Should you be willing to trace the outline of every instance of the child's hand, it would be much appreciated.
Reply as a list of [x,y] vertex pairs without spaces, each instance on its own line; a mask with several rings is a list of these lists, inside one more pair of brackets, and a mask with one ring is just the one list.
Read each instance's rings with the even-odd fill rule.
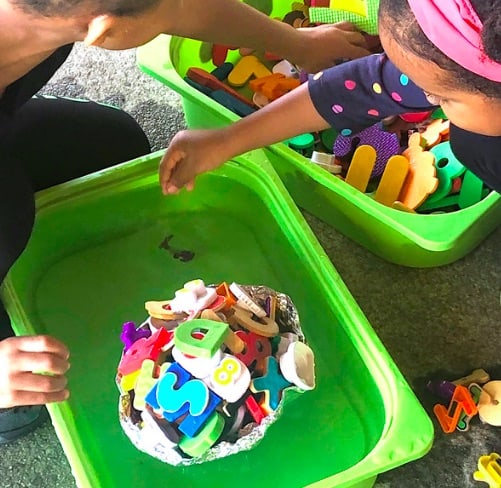
[[164,194],[174,194],[184,187],[191,191],[194,186],[194,179],[199,174],[216,168],[232,156],[225,149],[228,145],[225,141],[221,130],[189,130],[178,132],[171,142],[160,163],[159,174],[160,184]]
[[69,368],[68,358],[69,354],[68,349],[60,342],[50,336],[24,336],[22,337],[11,337],[0,342],[0,408],[6,408],[25,405],[36,405],[62,401],[68,398],[70,392],[66,389],[67,381],[65,374]]
[[334,66],[337,60],[344,58],[355,59],[371,54],[367,47],[366,41],[364,37],[356,28],[352,23],[344,22],[334,24],[325,24],[313,28],[309,27],[305,28],[297,29],[301,35],[300,45],[295,48],[295,52],[287,59],[309,73],[315,73],[324,69]]

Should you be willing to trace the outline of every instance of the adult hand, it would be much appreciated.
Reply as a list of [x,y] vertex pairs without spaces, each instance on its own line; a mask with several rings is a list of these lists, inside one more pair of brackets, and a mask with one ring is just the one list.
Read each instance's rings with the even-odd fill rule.
[[191,191],[194,187],[194,182],[196,175],[214,169],[222,164],[233,155],[226,150],[228,146],[222,134],[222,130],[185,130],[176,134],[166,151],[160,163],[159,174],[160,184],[164,194],[174,194],[184,187]]
[[69,353],[65,345],[53,338],[45,335],[29,336],[13,337],[0,341],[0,408],[6,408],[25,405],[35,405],[63,401],[69,397],[69,393],[66,388],[67,382],[65,375],[70,366],[68,361]]
[[368,48],[365,38],[356,28],[353,24],[346,22],[332,24],[324,24],[313,28],[309,27],[297,29],[300,35],[298,45],[294,47],[294,51],[287,59],[309,73],[315,73],[324,69],[334,66],[338,60],[343,58],[354,59],[362,57],[371,54]]

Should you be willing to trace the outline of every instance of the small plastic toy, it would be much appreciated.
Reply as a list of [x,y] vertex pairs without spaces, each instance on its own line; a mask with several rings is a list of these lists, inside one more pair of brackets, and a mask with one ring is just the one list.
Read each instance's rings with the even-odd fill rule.
[[490,488],[501,488],[501,463],[500,465],[501,456],[496,453],[491,453],[491,454],[480,457],[478,461],[478,470],[473,474],[473,478],[477,481],[482,481],[488,484]]
[[311,349],[305,344],[296,340],[290,343],[285,353],[280,356],[280,369],[286,380],[304,390],[312,390],[315,386],[314,361],[314,355]]
[[345,179],[345,182],[362,192],[365,192],[375,164],[377,156],[375,149],[369,145],[361,145],[356,149],[354,154]]
[[300,81],[295,78],[288,78],[281,73],[274,73],[264,77],[252,79],[249,83],[250,89],[256,93],[260,93],[266,97],[270,102],[282,96],[300,85]]
[[501,381],[491,381],[483,385],[483,392],[480,398],[478,408],[479,417],[482,422],[495,426],[501,426]]
[[390,206],[398,199],[409,171],[409,161],[404,156],[396,155],[389,159],[375,193],[374,199],[383,205]]
[[313,153],[315,141],[314,136],[310,133],[304,133],[306,134],[301,134],[290,139],[285,142],[289,147],[302,154],[306,157],[311,157],[312,152]]
[[409,171],[398,200],[403,203],[402,204],[411,209],[417,209],[429,196],[435,192],[439,184],[439,179],[436,177],[435,158],[429,151],[422,151],[420,152],[416,150],[415,152],[409,152],[410,156],[409,161]]
[[331,173],[337,175],[341,174],[343,169],[341,165],[337,164],[333,155],[323,152],[313,151],[310,160],[317,165],[322,167]]
[[467,388],[463,386],[457,386],[454,393],[448,408],[440,404],[435,405],[433,409],[442,429],[446,433],[452,433],[456,428],[462,412],[463,411],[469,416],[475,415],[477,412],[477,408]]
[[[463,411],[459,419],[456,429],[461,432],[465,432],[469,430],[470,423],[474,415],[469,415]],[[471,383],[468,387],[470,393],[474,402],[478,409],[478,404],[483,391],[481,386],[475,383]]]
[[476,383],[481,385],[486,383],[490,381],[490,375],[483,369],[479,368],[472,371],[472,373],[464,377],[462,377],[451,382],[456,385],[468,386],[473,383]]

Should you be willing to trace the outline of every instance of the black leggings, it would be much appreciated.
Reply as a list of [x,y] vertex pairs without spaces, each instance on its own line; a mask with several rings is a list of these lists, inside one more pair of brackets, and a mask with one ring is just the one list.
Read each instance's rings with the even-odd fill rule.
[[[8,134],[0,142],[0,283],[26,246],[34,224],[34,192],[134,158],[151,152],[148,140],[139,125],[126,113],[115,108],[91,102],[57,98],[35,97],[24,105],[17,113]],[[0,306],[0,339],[12,334],[9,320]]]

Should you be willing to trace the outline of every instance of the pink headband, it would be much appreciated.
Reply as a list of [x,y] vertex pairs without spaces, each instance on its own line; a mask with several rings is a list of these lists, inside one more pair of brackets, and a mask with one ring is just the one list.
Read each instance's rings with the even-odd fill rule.
[[501,64],[492,60],[483,52],[481,38],[482,24],[469,0],[408,0],[409,5],[426,37],[442,52],[461,66],[468,70],[492,81],[501,82]]

